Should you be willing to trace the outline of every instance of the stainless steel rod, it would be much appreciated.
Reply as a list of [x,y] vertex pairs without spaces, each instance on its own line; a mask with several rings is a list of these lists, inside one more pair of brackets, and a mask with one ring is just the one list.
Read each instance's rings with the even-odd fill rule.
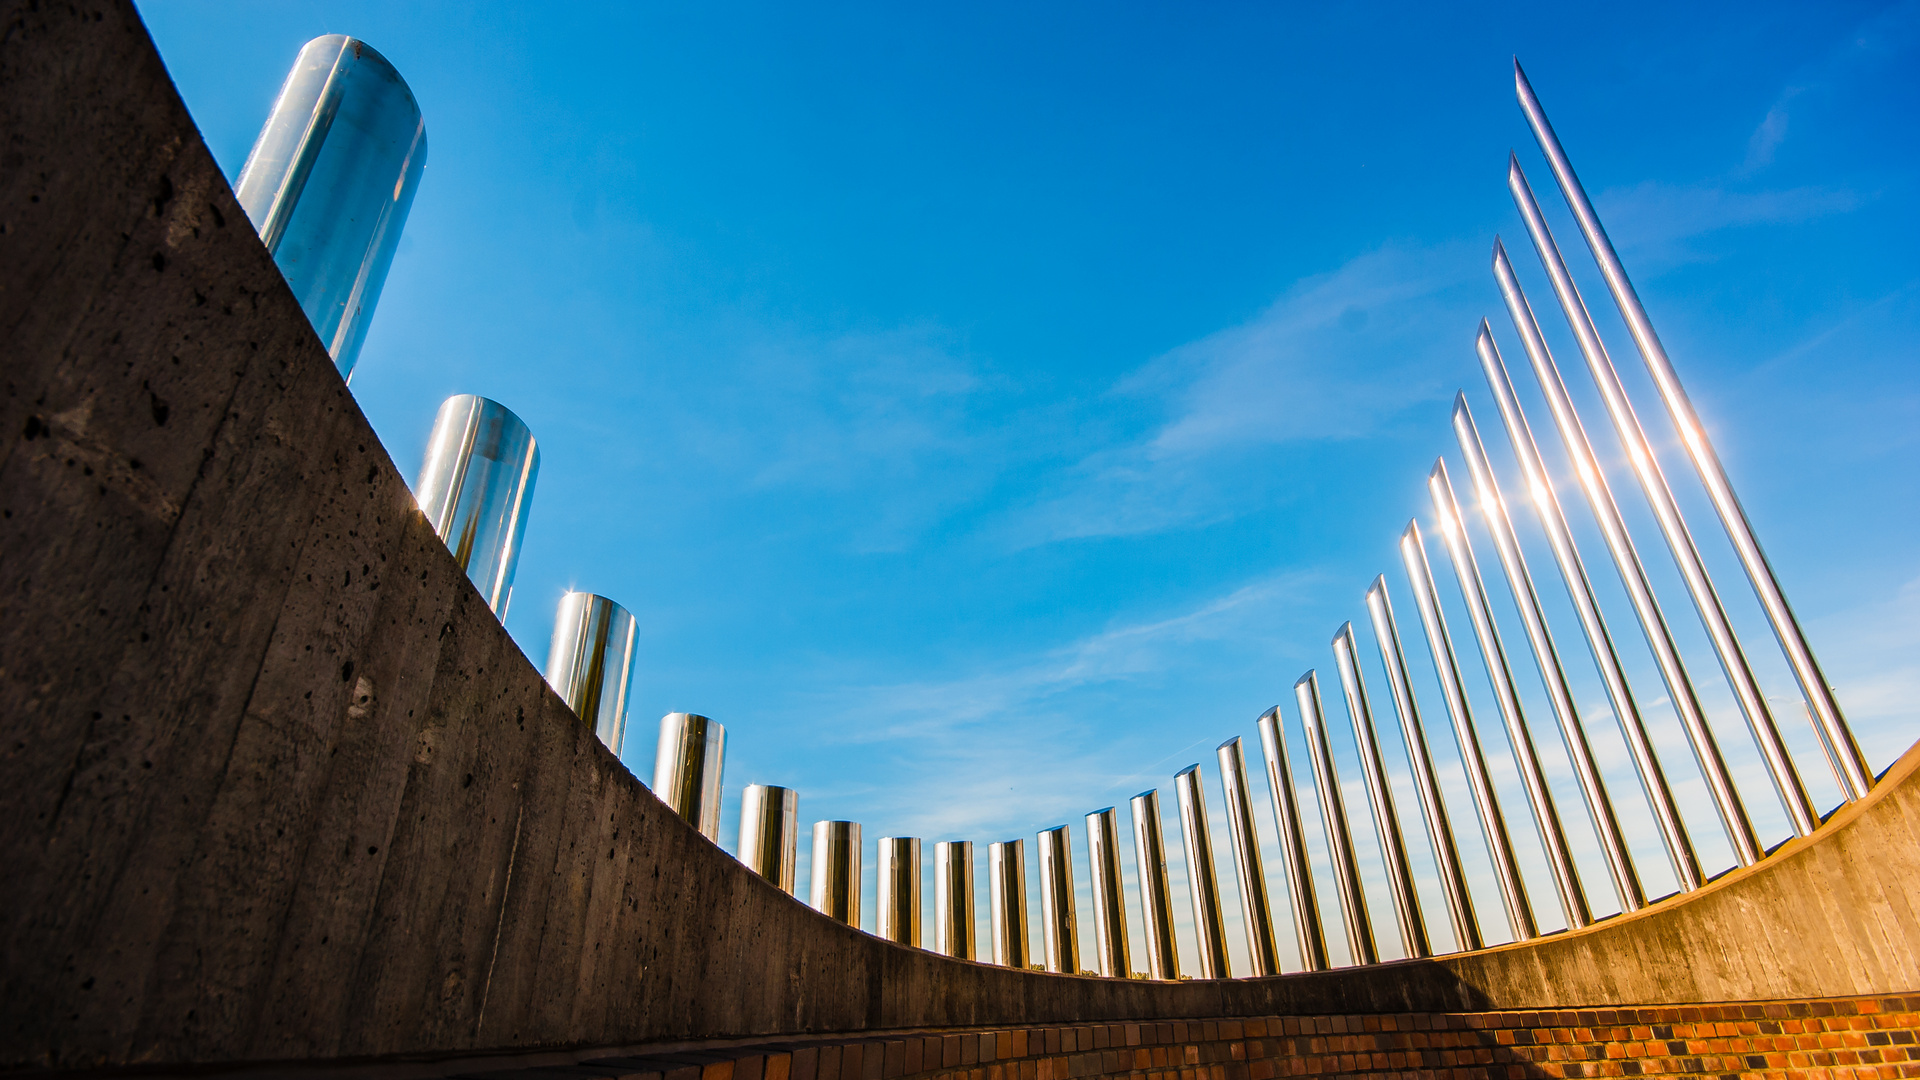
[[1451,422],[1468,468],[1482,516],[1493,539],[1501,566],[1522,618],[1524,628],[1594,828],[1622,910],[1630,912],[1645,906],[1645,894],[1619,826],[1618,818],[1597,767],[1541,603],[1497,481],[1464,395],[1457,394]]
[[1298,948],[1305,971],[1327,970],[1329,963],[1313,878],[1301,820],[1302,816],[1285,745],[1284,723],[1281,711],[1277,705],[1262,715],[1257,724],[1268,774],[1270,794],[1276,818],[1284,860]]
[[1522,941],[1538,935],[1505,820],[1493,789],[1470,709],[1456,654],[1438,597],[1418,523],[1411,520],[1400,541],[1401,556],[1409,578],[1461,756],[1513,937]]
[[1650,373],[1780,643],[1809,706],[1830,761],[1849,799],[1862,798],[1873,785],[1873,776],[1716,453],[1615,250],[1528,81],[1515,60],[1516,90],[1521,106]]
[[750,869],[789,894],[794,894],[797,856],[797,794],[793,789],[752,783],[743,790],[738,851],[740,859]]
[[1590,371],[1601,393],[1610,417],[1694,603],[1798,836],[1809,835],[1819,821],[1718,593],[1623,386],[1515,158],[1510,158],[1509,188]]
[[861,825],[848,821],[819,821],[814,824],[810,876],[810,906],[833,918],[856,927],[860,924],[862,868]]
[[1199,764],[1195,764],[1175,775],[1175,788],[1179,803],[1200,967],[1200,979],[1222,979],[1231,977],[1205,801],[1202,775]]
[[935,849],[935,949],[942,954],[961,959],[974,960],[976,952],[974,846],[971,841],[936,842]]
[[1131,972],[1117,812],[1113,806],[1086,815],[1091,888],[1095,930],[1095,956],[1100,974],[1112,978],[1127,978]]
[[675,712],[662,717],[656,749],[653,791],[661,800],[716,844],[719,838],[725,734],[723,725],[697,714]]
[[1139,889],[1143,918],[1143,929],[1150,977],[1157,980],[1174,980],[1180,976],[1171,892],[1168,877],[1160,806],[1157,789],[1137,794],[1130,801]]
[[1332,759],[1316,675],[1311,669],[1293,687],[1300,710],[1335,877],[1353,964],[1373,964],[1379,959],[1357,866],[1335,764]]
[[1512,320],[1519,334],[1590,508],[1593,512],[1691,745],[1740,866],[1751,865],[1761,857],[1761,849],[1743,803],[1729,773],[1672,633],[1581,421],[1527,299],[1518,282],[1503,244],[1496,239],[1493,252],[1493,271]]
[[1557,495],[1488,324],[1483,320],[1476,339],[1476,350],[1520,465],[1534,511],[1546,533],[1568,594],[1580,618],[1591,655],[1598,668],[1676,876],[1683,891],[1696,890],[1704,880],[1697,856],[1647,732],[1641,715]]
[[1434,853],[1442,892],[1447,901],[1450,920],[1459,951],[1479,950],[1483,943],[1464,872],[1411,685],[1411,676],[1391,606],[1385,576],[1377,576],[1366,596],[1370,618],[1388,676],[1390,690],[1408,752],[1413,775]]
[[1231,840],[1241,901],[1242,918],[1253,976],[1268,976],[1280,973],[1265,877],[1244,754],[1240,738],[1235,737],[1217,747],[1217,756],[1222,773],[1223,795],[1227,806]]
[[888,940],[918,948],[922,943],[921,844],[920,838],[884,837],[877,842],[877,859],[876,934]]
[[1039,866],[1042,904],[1042,934],[1046,969],[1051,972],[1073,974],[1079,973],[1079,963],[1070,831],[1065,824],[1038,833]]
[[590,726],[617,759],[622,753],[637,642],[637,622],[627,610],[607,597],[571,590],[563,595],[557,609],[546,671],[547,681],[582,721]]
[[991,902],[990,925],[994,963],[1015,968],[1027,968],[1030,962],[1027,897],[1023,839],[989,844],[989,890]]
[[1367,786],[1377,834],[1386,864],[1388,885],[1393,901],[1403,950],[1410,959],[1430,956],[1431,952],[1385,765],[1381,756],[1363,675],[1359,666],[1351,623],[1344,623],[1332,639],[1332,647]]

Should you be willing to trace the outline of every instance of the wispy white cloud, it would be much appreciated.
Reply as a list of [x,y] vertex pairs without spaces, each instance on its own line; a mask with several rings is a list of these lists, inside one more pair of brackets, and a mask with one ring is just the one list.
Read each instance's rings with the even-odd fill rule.
[[1728,228],[1802,223],[1852,211],[1867,199],[1848,189],[1810,186],[1785,189],[1742,191],[1717,182],[1681,185],[1650,181],[1635,186],[1605,191],[1595,201],[1610,233],[1635,271],[1653,275],[1683,264],[1701,261],[1709,257],[1694,241]]

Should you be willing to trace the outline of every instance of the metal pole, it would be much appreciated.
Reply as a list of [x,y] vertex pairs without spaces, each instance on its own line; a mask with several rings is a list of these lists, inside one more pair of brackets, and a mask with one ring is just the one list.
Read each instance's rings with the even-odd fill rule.
[[1231,977],[1227,953],[1200,766],[1195,764],[1175,775],[1175,787],[1179,804],[1200,965],[1202,979],[1221,979]]
[[971,841],[936,842],[935,851],[935,949],[945,955],[967,960],[975,959],[974,847]]
[[1370,617],[1389,680],[1389,685],[1412,768],[1413,775],[1435,856],[1442,890],[1447,902],[1457,948],[1462,951],[1478,950],[1483,944],[1467,883],[1412,690],[1411,677],[1387,591],[1386,578],[1378,575],[1365,596]]
[[1832,765],[1849,800],[1865,796],[1874,779],[1846,721],[1714,449],[1610,241],[1528,81],[1515,60],[1516,91],[1525,114],[1649,370],[1694,465],[1737,552],[1800,685]]
[[1524,346],[1589,505],[1594,514],[1688,737],[1740,866],[1751,865],[1761,857],[1761,847],[1729,773],[1646,572],[1559,371],[1502,244],[1496,239],[1493,252],[1493,268],[1503,299]]
[[1662,471],[1622,385],[1515,158],[1510,158],[1509,188],[1592,375],[1600,389],[1610,418],[1633,466],[1636,479],[1653,508],[1665,540],[1685,580],[1690,595],[1714,645],[1717,656],[1764,757],[1778,793],[1798,835],[1809,835],[1819,821],[1720,599]]
[[1092,898],[1096,941],[1095,953],[1100,974],[1112,978],[1127,978],[1131,972],[1116,808],[1109,807],[1086,815]]
[[1248,946],[1252,976],[1268,976],[1280,973],[1265,877],[1241,739],[1235,736],[1217,748],[1242,908],[1242,919]]
[[1046,970],[1057,973],[1078,974],[1079,966],[1070,831],[1065,824],[1038,833],[1039,868],[1041,880],[1043,937]]
[[1283,853],[1298,948],[1305,971],[1327,970],[1329,965],[1309,856],[1305,843],[1298,798],[1284,742],[1284,719],[1277,705],[1262,715],[1257,723],[1269,779],[1270,792]]
[[500,403],[471,394],[448,397],[436,414],[426,457],[414,491],[422,512],[498,618],[506,617],[540,465],[539,447],[524,422]]
[[861,825],[848,821],[817,821],[813,827],[813,842],[810,875],[810,903],[812,907],[833,918],[853,926],[859,926],[861,895]]
[[1444,618],[1417,521],[1410,521],[1400,540],[1400,547],[1449,715],[1460,750],[1463,765],[1488,847],[1511,931],[1515,940],[1527,940],[1538,934],[1504,818],[1499,807],[1473,721],[1452,640]]
[[1294,691],[1303,719],[1303,724],[1338,889],[1349,946],[1354,964],[1373,964],[1378,959],[1369,915],[1359,877],[1337,774],[1331,755],[1316,675],[1311,669],[1295,683]]
[[1359,668],[1351,623],[1344,623],[1332,639],[1332,646],[1366,781],[1377,834],[1385,860],[1389,889],[1392,895],[1403,948],[1409,958],[1420,958],[1432,955],[1403,838],[1373,722],[1363,676]]
[[571,591],[563,595],[557,609],[546,670],[547,681],[582,721],[592,726],[597,737],[618,758],[622,751],[637,640],[637,623],[633,616],[611,599],[595,594]]
[[1568,594],[1580,618],[1589,648],[1600,673],[1680,886],[1685,892],[1697,889],[1704,880],[1697,857],[1647,732],[1572,533],[1487,322],[1483,320],[1476,338],[1476,350],[1502,416],[1531,497],[1527,499],[1546,532]]
[[1030,965],[1026,883],[1023,840],[1016,839],[1011,841],[991,843],[989,847],[990,925],[994,963],[1004,966],[1024,969]]
[[1458,393],[1452,416],[1453,429],[1468,467],[1482,515],[1493,538],[1502,569],[1522,617],[1523,625],[1572,763],[1623,911],[1631,912],[1645,906],[1645,895],[1619,827],[1618,819],[1595,762],[1540,601],[1501,492],[1463,393]]
[[795,889],[795,869],[797,861],[797,791],[783,787],[750,784],[743,791],[738,852],[741,861],[756,873],[791,895]]
[[1130,804],[1149,975],[1155,980],[1173,980],[1179,977],[1178,951],[1174,929],[1171,893],[1166,866],[1165,847],[1157,788],[1132,797]]
[[917,948],[922,940],[921,870],[922,852],[920,838],[884,837],[877,842],[877,861],[876,934],[888,940]]
[[662,716],[656,753],[653,792],[715,844],[719,841],[721,784],[726,732],[723,726],[702,715],[677,712]]

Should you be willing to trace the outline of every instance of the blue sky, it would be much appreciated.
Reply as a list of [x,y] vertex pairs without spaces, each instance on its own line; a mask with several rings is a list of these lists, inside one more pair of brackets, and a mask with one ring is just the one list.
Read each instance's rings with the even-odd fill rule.
[[[463,391],[500,399],[530,423],[544,455],[508,628],[538,665],[564,588],[607,593],[639,617],[642,645],[626,763],[649,779],[656,716],[701,711],[729,728],[724,835],[732,848],[739,787],[755,780],[798,788],[802,820],[854,818],[875,836],[999,841],[1071,821],[1085,905],[1084,814],[1158,785],[1172,821],[1172,774],[1205,762],[1223,885],[1232,882],[1213,748],[1284,701],[1302,794],[1312,791],[1290,686],[1309,667],[1334,686],[1329,638],[1354,619],[1383,732],[1395,730],[1362,597],[1374,574],[1387,573],[1483,921],[1496,941],[1498,906],[1394,543],[1410,516],[1431,524],[1423,480],[1438,454],[1465,480],[1447,422],[1453,392],[1464,388],[1503,478],[1517,472],[1471,350],[1483,316],[1514,366],[1522,357],[1487,267],[1493,237],[1504,236],[1603,456],[1766,843],[1788,830],[1503,186],[1508,150],[1517,149],[1633,395],[1822,809],[1839,798],[1777,651],[1513,101],[1510,57],[1520,56],[1587,184],[1877,770],[1913,742],[1920,691],[1919,273],[1914,269],[1920,5],[1537,6],[969,6],[957,9],[146,2],[142,12],[217,159],[236,174],[298,47],[322,32],[358,35],[391,58],[420,99],[431,145],[425,175],[352,387],[403,474],[416,474],[437,403]],[[1535,523],[1519,522],[1595,744],[1651,892],[1671,887],[1622,745]],[[1584,506],[1562,491],[1704,861],[1717,871],[1731,860]],[[1495,604],[1595,909],[1615,906],[1510,600],[1495,581]],[[1470,671],[1482,731],[1543,927],[1560,921],[1484,675]],[[1384,955],[1398,955],[1350,727],[1330,694],[1329,721]],[[1385,747],[1437,945],[1449,938],[1398,739]],[[1284,966],[1295,963],[1264,778],[1255,785]],[[1514,371],[1551,468],[1567,473],[1536,386]],[[1328,926],[1339,923],[1316,812],[1307,819]],[[1432,551],[1457,636],[1468,624],[1438,545]],[[1237,971],[1246,971],[1236,897],[1223,900]],[[1185,867],[1176,840],[1169,854],[1184,923]]]

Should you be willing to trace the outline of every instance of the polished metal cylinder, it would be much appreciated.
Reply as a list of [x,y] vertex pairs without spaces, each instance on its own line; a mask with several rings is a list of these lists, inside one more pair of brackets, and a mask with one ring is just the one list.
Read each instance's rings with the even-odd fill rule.
[[406,82],[382,55],[362,42],[336,33],[313,39],[302,48],[240,173],[234,191],[343,378],[351,376],[420,181],[428,148],[420,111]]
[[1461,757],[1469,788],[1472,794],[1514,940],[1528,940],[1538,932],[1511,844],[1511,839],[1492,784],[1473,720],[1453,643],[1443,613],[1417,521],[1410,521],[1400,540],[1401,558],[1407,571]]
[[415,495],[424,514],[495,614],[505,618],[541,459],[534,438],[520,418],[498,402],[472,395],[457,395],[446,400],[437,413]]
[[546,670],[548,682],[581,720],[591,725],[596,735],[617,758],[623,747],[637,639],[637,624],[632,615],[611,599],[591,593],[567,592],[559,602]]
[[1662,398],[1794,672],[1830,760],[1849,800],[1865,796],[1874,779],[1735,492],[1622,264],[1525,75],[1515,61],[1516,92],[1525,115],[1567,201]]
[[1189,884],[1199,956],[1200,979],[1222,979],[1231,977],[1200,765],[1195,764],[1175,775],[1175,787],[1180,810]]
[[653,791],[664,802],[716,844],[719,837],[725,733],[724,727],[703,715],[676,712],[662,716],[654,773]]
[[1236,736],[1219,746],[1216,752],[1222,775],[1223,794],[1227,808],[1231,842],[1241,902],[1242,918],[1253,976],[1279,975],[1280,969],[1245,757],[1240,738]]
[[972,961],[976,954],[975,937],[974,847],[972,841],[936,842],[935,849],[935,949],[943,955]]
[[820,912],[849,925],[859,927],[862,877],[862,844],[860,823],[847,821],[825,820],[814,823],[810,875],[810,905]]
[[994,963],[1015,968],[1027,968],[1030,964],[1027,894],[1023,839],[989,844],[989,863],[990,927]]
[[1095,957],[1099,974],[1113,978],[1126,978],[1131,974],[1124,885],[1121,868],[1120,845],[1116,808],[1109,807],[1086,815],[1091,889],[1095,934]]
[[1329,964],[1314,882],[1302,824],[1302,815],[1285,744],[1283,715],[1277,705],[1258,718],[1257,725],[1268,775],[1270,795],[1278,828],[1296,934],[1296,943],[1305,971],[1327,970]]
[[1389,679],[1389,687],[1408,752],[1413,778],[1435,856],[1440,886],[1446,899],[1457,948],[1463,951],[1479,950],[1483,943],[1464,872],[1412,688],[1410,672],[1388,594],[1384,575],[1376,577],[1366,596],[1370,618]]
[[1068,826],[1062,825],[1039,832],[1037,836],[1042,907],[1042,931],[1045,967],[1050,972],[1073,974],[1079,973],[1079,962],[1070,832]]
[[790,895],[794,893],[797,858],[797,792],[788,788],[750,783],[743,791],[738,852],[740,860],[749,868]]
[[922,942],[921,843],[919,838],[883,837],[877,842],[876,865],[877,882],[876,899],[876,934],[888,940],[918,948]]
[[1696,890],[1704,881],[1699,861],[1645,727],[1644,722],[1565,515],[1488,324],[1483,319],[1476,340],[1476,349],[1520,466],[1535,514],[1547,535],[1565,587],[1579,617],[1591,655],[1599,671],[1681,890]]
[[1343,623],[1331,641],[1347,709],[1354,731],[1377,834],[1386,865],[1387,878],[1403,948],[1408,958],[1424,958],[1431,953],[1404,841],[1372,717],[1351,623]]
[[1303,724],[1342,911],[1350,951],[1354,964],[1372,964],[1379,960],[1353,847],[1335,764],[1332,759],[1316,673],[1310,670],[1296,682],[1294,689]]
[[1157,980],[1173,980],[1179,977],[1178,949],[1175,935],[1172,897],[1166,866],[1165,845],[1157,788],[1138,794],[1130,800],[1138,881],[1143,919],[1143,932],[1150,976]]

